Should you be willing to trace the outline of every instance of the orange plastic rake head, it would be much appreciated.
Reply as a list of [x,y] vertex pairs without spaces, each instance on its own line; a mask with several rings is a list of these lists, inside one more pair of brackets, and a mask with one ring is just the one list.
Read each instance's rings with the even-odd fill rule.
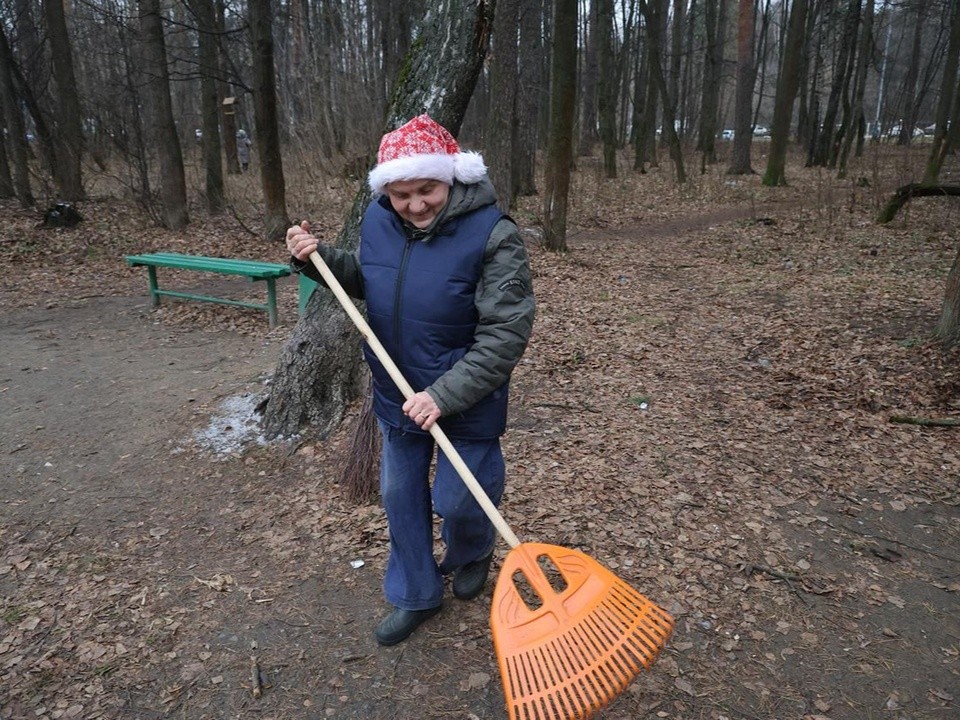
[[[493,596],[491,626],[510,720],[543,720],[587,718],[621,693],[644,668],[649,669],[671,633],[674,619],[590,557],[576,550],[541,543],[523,543],[513,548],[504,561]],[[532,609],[521,594],[514,576],[519,572],[542,604]],[[545,558],[562,577],[563,588],[555,588],[540,567]]]

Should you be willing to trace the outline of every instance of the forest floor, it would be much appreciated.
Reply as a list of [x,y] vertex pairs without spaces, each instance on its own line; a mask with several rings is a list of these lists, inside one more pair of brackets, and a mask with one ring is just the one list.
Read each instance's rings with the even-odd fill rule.
[[[674,614],[676,630],[657,663],[599,715],[603,718],[905,720],[960,717],[960,427],[907,425],[890,418],[960,419],[960,350],[945,351],[931,339],[957,243],[960,208],[953,199],[915,201],[888,227],[872,222],[884,193],[916,176],[922,158],[892,149],[860,160],[847,180],[791,164],[786,188],[762,188],[758,176],[729,178],[719,166],[678,189],[668,166],[605,181],[591,160],[582,160],[572,188],[568,254],[548,254],[536,242],[536,198],[525,200],[515,216],[528,232],[539,310],[531,344],[514,377],[510,428],[503,442],[509,470],[504,515],[521,538],[579,548]],[[39,215],[5,202],[0,213],[0,719],[149,719],[506,718],[488,623],[490,592],[468,604],[449,597],[442,612],[399,647],[380,649],[371,632],[386,608],[379,589],[386,556],[386,525],[378,504],[351,504],[338,484],[352,423],[330,437],[264,441],[252,415],[296,319],[296,284],[281,283],[281,326],[269,330],[264,312],[173,300],[150,308],[145,272],[125,266],[123,254],[161,250],[285,261],[283,249],[251,238],[240,215],[213,220],[194,206],[194,223],[182,234],[159,230],[132,205],[102,195],[79,205],[86,220],[73,230],[39,229]],[[334,231],[352,195],[349,185],[300,186],[289,206]],[[182,289],[260,300],[263,287],[194,274],[166,273],[164,282]],[[254,697],[253,658],[261,671],[262,696]]]

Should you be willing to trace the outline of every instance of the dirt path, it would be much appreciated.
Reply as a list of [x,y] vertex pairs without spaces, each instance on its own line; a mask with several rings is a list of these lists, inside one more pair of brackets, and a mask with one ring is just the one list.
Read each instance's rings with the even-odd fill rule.
[[[942,385],[896,389],[902,371],[919,358],[887,349],[879,360],[871,345],[898,347],[900,336],[885,337],[917,311],[908,304],[862,334],[849,321],[849,263],[904,265],[894,237],[875,256],[846,249],[831,257],[816,238],[784,248],[784,237],[796,238],[784,207],[766,212],[778,223],[744,238],[738,234],[754,209],[717,209],[628,233],[610,229],[576,235],[568,259],[535,254],[540,311],[538,336],[517,373],[513,428],[505,440],[512,473],[505,512],[523,536],[574,546],[596,555],[677,615],[677,632],[662,659],[605,712],[603,718],[907,720],[952,718],[960,685],[960,518],[955,490],[960,464],[951,432],[888,426],[884,403],[926,391],[934,408],[949,408],[951,374],[932,368]],[[506,717],[487,625],[489,595],[469,604],[455,601],[410,641],[392,649],[377,648],[370,631],[384,609],[380,588],[387,531],[378,507],[347,505],[335,485],[344,442],[257,444],[222,400],[256,397],[289,329],[248,335],[163,321],[134,293],[120,297],[90,297],[6,313],[0,323],[0,508],[0,718],[367,719],[457,718],[491,720]],[[256,656],[268,688],[259,700],[250,693],[251,656]],[[211,437],[239,439],[215,451],[196,434],[212,427]],[[859,297],[866,317],[881,299],[866,288]],[[890,272],[890,293],[902,276]]]

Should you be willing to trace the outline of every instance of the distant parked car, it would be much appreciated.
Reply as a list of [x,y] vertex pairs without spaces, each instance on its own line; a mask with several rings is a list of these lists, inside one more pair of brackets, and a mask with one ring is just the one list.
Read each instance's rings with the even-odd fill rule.
[[754,127],[753,132],[753,136],[765,137],[770,135],[770,132],[768,128],[764,126],[759,125]]
[[[901,125],[897,124],[890,128],[890,129],[886,135],[887,138],[894,139],[898,138],[901,133]],[[924,137],[924,130],[918,127],[913,127],[911,135],[913,138]]]
[[721,138],[724,140],[734,140],[734,130],[730,129],[724,129],[721,133]]

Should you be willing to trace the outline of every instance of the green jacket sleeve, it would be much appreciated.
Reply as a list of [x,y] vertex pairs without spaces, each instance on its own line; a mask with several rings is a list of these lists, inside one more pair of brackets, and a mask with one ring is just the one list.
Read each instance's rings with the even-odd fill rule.
[[[364,292],[358,257],[357,253],[333,247],[321,245],[316,249],[349,296],[360,300],[364,300]],[[300,273],[320,284],[327,286],[310,260],[300,261],[291,256],[290,265],[293,272]]]
[[443,415],[451,415],[466,410],[505,382],[522,356],[531,335],[535,309],[529,260],[517,226],[506,217],[494,227],[486,246],[484,264],[475,297],[479,318],[473,345],[455,365],[426,390],[437,403]]

